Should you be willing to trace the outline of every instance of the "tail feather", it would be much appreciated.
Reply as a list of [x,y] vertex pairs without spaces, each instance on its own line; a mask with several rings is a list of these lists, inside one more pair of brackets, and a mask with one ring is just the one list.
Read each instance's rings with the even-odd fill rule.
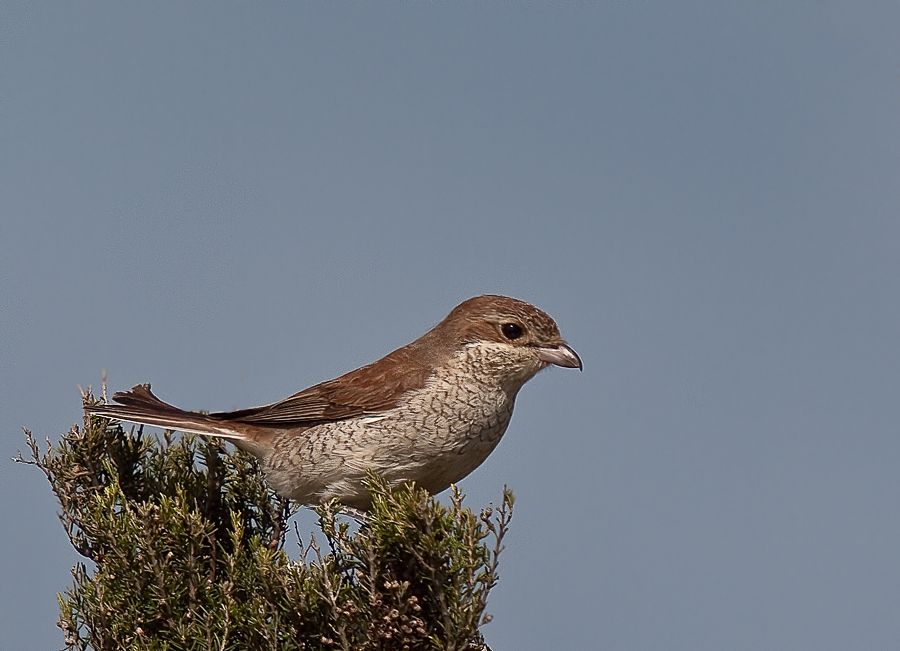
[[122,392],[116,392],[113,396],[113,400],[127,407],[142,408],[174,412],[183,414],[187,412],[162,401],[152,392],[149,384],[138,384],[128,391]]
[[113,395],[113,399],[117,404],[103,404],[85,405],[85,411],[89,414],[119,420],[210,436],[230,439],[236,443],[245,442],[249,445],[240,447],[252,447],[252,437],[204,414],[182,410],[161,400],[153,394],[149,384],[140,384],[125,392],[118,392]]

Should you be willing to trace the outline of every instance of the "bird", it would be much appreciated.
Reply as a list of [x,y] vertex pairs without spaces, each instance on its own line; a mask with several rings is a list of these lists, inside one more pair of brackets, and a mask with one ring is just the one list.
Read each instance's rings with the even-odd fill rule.
[[160,400],[146,383],[113,395],[113,403],[86,404],[85,411],[90,415],[224,439],[260,459],[266,479],[278,495],[311,506],[335,499],[346,508],[364,513],[371,507],[366,478],[369,472],[382,476],[392,487],[411,482],[435,495],[461,480],[483,463],[507,430],[518,392],[526,382],[550,365],[583,370],[582,359],[562,337],[554,319],[532,304],[506,296],[482,295],[464,301],[421,337],[374,362],[270,404],[235,411],[206,413],[184,410]]

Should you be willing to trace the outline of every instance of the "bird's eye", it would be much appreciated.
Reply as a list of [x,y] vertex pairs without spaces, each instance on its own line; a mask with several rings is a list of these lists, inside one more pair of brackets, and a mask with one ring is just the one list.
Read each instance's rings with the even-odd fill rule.
[[501,325],[501,331],[504,336],[505,337],[510,340],[514,340],[519,338],[523,335],[523,331],[522,327],[517,324],[513,323],[505,323]]

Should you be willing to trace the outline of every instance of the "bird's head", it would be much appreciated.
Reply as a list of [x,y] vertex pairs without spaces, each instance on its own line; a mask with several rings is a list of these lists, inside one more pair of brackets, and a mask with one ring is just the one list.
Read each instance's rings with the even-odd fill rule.
[[548,314],[527,302],[499,295],[485,295],[469,299],[457,306],[435,329],[444,338],[452,340],[456,349],[476,348],[482,353],[476,357],[487,371],[514,381],[524,382],[548,365],[582,369],[582,362],[579,356],[561,337],[558,326]]

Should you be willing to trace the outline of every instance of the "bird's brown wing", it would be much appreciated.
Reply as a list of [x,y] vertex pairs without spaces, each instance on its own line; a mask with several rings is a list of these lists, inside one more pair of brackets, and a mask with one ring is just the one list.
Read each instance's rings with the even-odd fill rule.
[[230,412],[216,412],[208,415],[212,420],[237,422],[255,426],[280,428],[309,426],[325,422],[341,420],[361,415],[378,413],[395,407],[406,392],[424,386],[434,367],[434,350],[415,343],[397,350],[374,363],[304,390],[277,402],[264,406]]

